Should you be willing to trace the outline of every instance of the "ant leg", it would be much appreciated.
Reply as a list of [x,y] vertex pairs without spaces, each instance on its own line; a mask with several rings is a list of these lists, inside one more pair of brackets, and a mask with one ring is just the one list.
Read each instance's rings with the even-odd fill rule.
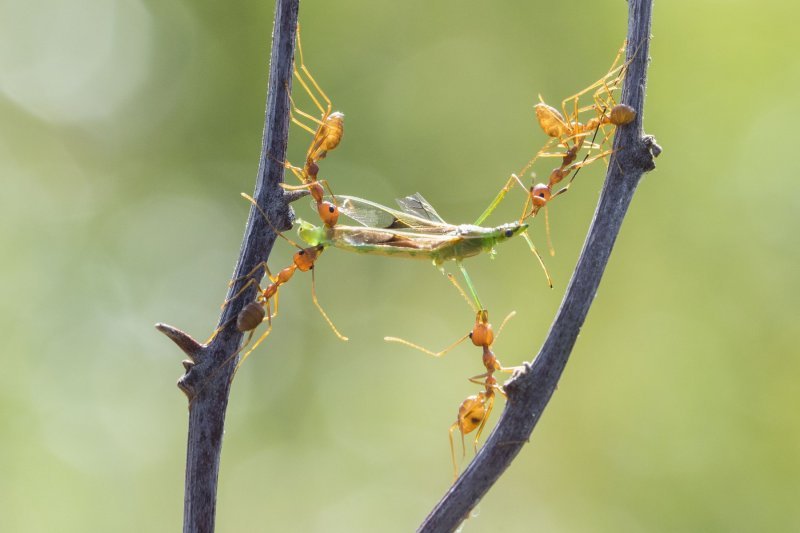
[[318,181],[323,185],[330,195],[332,200],[334,204],[338,207],[338,203],[334,194],[331,187],[330,186],[328,180],[323,179]]
[[[544,208],[545,224],[546,236],[548,251],[551,257],[555,257],[555,251],[552,243],[550,226],[549,221],[549,210],[547,205],[545,205]],[[552,195],[551,198],[552,201]]]
[[236,320],[235,316],[225,322],[214,330],[211,335],[203,344],[208,345],[218,334],[220,332],[228,326],[232,322]]
[[252,197],[247,194],[242,192],[241,196],[249,201],[252,205],[256,207],[261,214],[264,219],[276,235],[280,237],[286,241],[293,246],[297,248],[303,250],[300,246],[292,240],[288,238],[279,230],[273,225],[269,218],[261,207]]
[[607,150],[588,159],[588,155],[580,162],[572,165],[569,171],[576,170],[576,171],[566,185],[553,194],[550,200],[562,194],[566,193],[573,182],[578,173],[578,170],[590,164],[598,159],[603,159],[607,156],[611,155],[612,150]]
[[474,441],[474,450],[477,455],[478,449],[478,443],[483,430],[490,415],[493,407],[494,399],[494,395],[492,395],[487,398],[487,408],[480,425],[477,431]]
[[[542,153],[537,157],[554,158],[563,158],[564,156],[564,152],[545,152],[547,153]],[[564,139],[566,140],[576,139],[581,135],[576,135],[566,138]]]
[[[457,421],[450,426],[449,433],[449,437],[451,452],[451,457],[453,465],[454,473],[454,482],[458,477],[458,463],[456,459],[455,449],[453,437],[453,433],[456,429],[460,429]],[[464,446],[463,432],[462,434],[462,458],[465,453],[465,444]]]
[[384,341],[396,343],[405,345],[423,352],[434,357],[441,357],[457,346],[468,338],[471,333],[467,333],[449,346],[438,352],[433,352],[433,351],[423,347],[400,338],[388,336],[384,337]]
[[601,87],[593,94],[594,106],[598,114],[599,115],[603,116],[607,110],[609,110],[616,105],[616,101],[614,97],[613,92],[619,88],[619,84],[624,78],[624,73],[619,73],[621,74],[609,82],[604,81]]
[[[527,187],[522,182],[519,176],[523,176],[533,165],[539,157],[549,157],[553,156],[546,151],[556,139],[550,138],[548,141],[537,153],[519,172],[512,174],[505,184],[500,190],[494,199],[474,223],[476,225],[481,225],[484,220],[489,217],[494,210],[502,201],[513,186],[515,182],[527,193]],[[563,154],[557,154],[557,157],[563,157]],[[527,211],[527,205],[523,212]]]
[[545,274],[549,287],[552,288],[553,286],[551,277],[544,263],[535,246],[526,231],[521,233],[529,247],[531,251],[536,257]]
[[[329,114],[324,114],[324,111],[320,108],[323,113],[323,120],[320,119],[300,109],[295,103],[292,97],[290,95],[291,111],[292,115],[294,114],[295,113],[311,121],[321,127],[325,125],[324,120]],[[318,130],[315,130],[302,122],[294,116],[292,116],[292,122],[293,122],[315,136],[318,134]],[[300,77],[298,79],[308,92],[308,88]],[[295,75],[297,75],[297,71],[295,69]]]
[[312,275],[312,301],[335,334],[340,340],[345,341],[349,340],[348,337],[343,336],[337,329],[322,307],[319,303],[316,295],[315,284],[315,271],[312,267],[311,271]]
[[[581,97],[590,92],[595,91],[593,97],[598,93],[597,88],[607,86],[607,80],[612,80],[611,85],[617,84],[617,79],[624,76],[623,70],[628,64],[617,66],[624,51],[624,45],[618,52],[610,68],[606,74],[598,80],[582,90],[562,100],[562,109],[566,116],[572,117],[577,122],[580,111],[577,104]],[[575,112],[574,116],[566,113],[566,104],[572,100]]]
[[[579,95],[574,95],[562,101],[562,111],[564,115],[566,121],[569,126],[570,132],[578,124],[580,111],[579,110]],[[572,100],[572,105],[573,109],[572,113],[567,113],[566,103]]]
[[[246,285],[231,297],[225,300],[221,307],[223,309],[232,301],[237,298],[247,289],[255,283],[260,294],[263,292],[259,284],[252,278],[245,284]],[[234,316],[214,330],[209,338],[205,341],[205,345],[209,344],[216,336],[221,331],[231,323],[237,320],[238,316]],[[237,279],[241,279],[252,276],[257,270],[263,267],[265,270],[267,275],[271,282],[274,282],[272,274],[266,262],[262,262],[248,274]],[[252,332],[250,336],[245,344],[245,346],[252,336]],[[276,313],[277,311],[277,302],[276,304]],[[269,305],[268,300],[266,305]],[[276,296],[276,303],[277,301],[277,294]]]
[[298,185],[288,185],[284,183],[280,184],[280,187],[287,191],[306,190],[310,189],[313,185],[314,182],[308,182],[310,183],[305,183]]
[[[536,206],[532,205],[532,201],[531,197],[532,195],[530,193],[526,195],[526,200],[523,206],[523,210],[521,216],[518,221],[520,224],[526,219],[534,216],[537,212]],[[528,213],[529,205],[531,209]]]
[[582,90],[566,98],[562,102],[562,109],[565,109],[565,104],[571,100],[576,102],[584,95],[595,90],[605,84],[606,80],[610,79],[614,76],[618,75],[628,64],[616,66],[624,49],[621,49],[614,61],[610,70],[601,78]]
[[493,372],[494,371],[490,372],[486,372],[482,374],[467,378],[470,382],[480,385],[485,385],[485,378],[492,374]]
[[290,117],[291,121],[309,133],[313,136],[316,136],[317,132],[314,128],[312,128],[301,121],[295,116],[296,113],[311,120],[316,122],[320,121],[316,118],[304,112],[298,108],[294,102],[293,98],[289,94],[290,104],[291,102]]
[[266,262],[262,261],[256,265],[253,269],[246,274],[242,276],[232,279],[228,284],[228,288],[234,285],[236,281],[248,278],[252,278],[260,269],[264,268],[268,270]]
[[[224,369],[230,362],[234,360],[249,343],[254,335],[255,331],[255,328],[250,331],[249,335],[245,342],[234,352],[224,360],[204,382],[196,393],[195,398],[199,396],[200,392],[205,389],[206,385]],[[237,364],[231,376],[231,382],[235,375],[244,360],[269,334],[272,327],[271,320],[270,320],[268,329],[259,339],[256,343],[242,358]]]
[[[271,320],[272,316],[269,311],[269,305],[268,307],[268,311],[264,320],[268,321],[268,329],[262,334],[248,351],[244,353],[237,363],[231,378],[232,379],[248,357],[269,335],[272,329],[272,322]],[[235,355],[239,353],[248,345],[254,334],[255,328],[250,334],[245,342],[230,358],[232,359]]]
[[295,187],[287,185],[284,183],[280,184],[282,188],[290,190],[294,190],[307,187],[309,180],[304,169],[293,165],[288,161],[284,161],[284,168],[290,170],[295,176],[303,185]]
[[[251,349],[247,351],[237,364],[234,370],[234,376],[246,357],[260,344],[260,342],[268,336],[271,331],[271,322],[265,333],[258,339],[256,343]],[[253,337],[255,333],[255,328],[249,332],[248,337],[239,349],[227,359],[224,364],[226,364],[248,346]]]
[[[239,297],[242,293],[249,289],[254,283],[261,292],[262,290],[259,284],[256,280],[251,278],[247,282],[243,287],[232,296],[224,301],[222,305],[221,304],[221,309],[225,309],[230,303],[232,301]],[[245,276],[241,278],[237,278],[237,280],[249,277],[259,269],[266,265],[263,262],[250,273]]]
[[274,296],[275,306],[274,312],[270,313],[269,314],[270,308],[270,300],[267,300],[266,304],[268,307],[268,313],[267,315],[271,321],[272,317],[273,318],[277,317],[278,313],[279,291],[276,291]]
[[318,108],[323,114],[323,116],[327,116],[330,114],[332,107],[331,101],[313,77],[305,65],[304,60],[302,47],[300,26],[298,23],[297,30],[297,47],[300,58],[300,68],[318,92],[321,98],[326,102],[327,106],[325,109],[314,96],[306,84],[297,73],[297,69],[295,68],[295,74],[307,92]]

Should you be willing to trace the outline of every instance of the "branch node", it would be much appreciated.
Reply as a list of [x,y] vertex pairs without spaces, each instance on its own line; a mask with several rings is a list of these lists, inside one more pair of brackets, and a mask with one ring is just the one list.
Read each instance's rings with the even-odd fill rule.
[[503,388],[510,398],[512,398],[523,388],[526,381],[525,377],[532,372],[534,362],[524,361],[522,365],[515,370],[510,379],[503,384]]
[[661,146],[657,144],[655,137],[651,135],[646,135],[643,139],[645,145],[650,152],[653,158],[657,158],[661,154],[662,150]]
[[[207,380],[209,375],[213,375],[213,370],[210,369],[208,365],[202,365],[190,360],[185,360],[181,362],[186,372],[178,380],[176,384],[179,389],[187,396],[190,406],[197,395],[199,391]],[[203,357],[210,362],[210,357]]]
[[190,405],[190,407],[196,395],[196,392],[193,386],[187,385],[185,381],[188,373],[178,379],[177,384],[178,388],[186,395]]

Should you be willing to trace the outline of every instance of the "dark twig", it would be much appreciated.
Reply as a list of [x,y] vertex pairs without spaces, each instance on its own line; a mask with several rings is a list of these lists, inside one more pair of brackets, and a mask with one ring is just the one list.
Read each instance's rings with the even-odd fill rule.
[[652,0],[629,0],[627,59],[631,61],[624,83],[621,100],[637,111],[636,121],[618,129],[614,143],[614,151],[599,202],[579,260],[556,318],[536,359],[505,385],[509,400],[495,429],[473,461],[421,525],[419,532],[442,532],[455,530],[506,469],[529,439],[534,428],[554,392],[594,297],[630,201],[642,175],[655,167],[653,159],[661,151],[652,138],[643,136],[642,124],[651,21]]
[[[175,342],[190,358],[183,363],[186,371],[177,384],[190,400],[190,411],[184,501],[184,532],[209,532],[214,530],[217,483],[224,422],[232,374],[236,361],[231,355],[237,351],[244,335],[236,329],[234,319],[243,306],[254,299],[256,288],[252,286],[223,309],[219,321],[220,331],[208,345],[202,345],[180,330],[163,324],[157,324],[156,328]],[[282,230],[291,229],[292,217],[287,196],[279,185],[283,176],[289,124],[289,102],[287,88],[291,88],[293,58],[299,0],[277,0],[272,40],[266,114],[257,179],[253,196],[268,215],[273,225]],[[247,283],[243,277],[268,258],[277,235],[251,205],[240,254],[233,278],[237,280],[228,290],[228,298],[237,292]],[[264,275],[262,270],[255,278],[259,279]]]

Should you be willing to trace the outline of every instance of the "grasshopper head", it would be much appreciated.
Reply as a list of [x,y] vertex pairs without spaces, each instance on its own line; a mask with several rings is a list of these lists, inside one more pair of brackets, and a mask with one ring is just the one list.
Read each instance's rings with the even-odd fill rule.
[[498,232],[498,242],[503,242],[510,239],[526,230],[528,226],[528,223],[513,222],[511,223],[504,224],[496,228]]
[[297,219],[298,229],[298,234],[302,240],[311,246],[318,246],[324,239],[324,228],[315,226],[308,222],[301,219]]

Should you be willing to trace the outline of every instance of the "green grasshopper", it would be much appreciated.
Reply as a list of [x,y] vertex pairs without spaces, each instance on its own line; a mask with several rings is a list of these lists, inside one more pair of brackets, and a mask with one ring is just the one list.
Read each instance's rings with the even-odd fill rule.
[[[319,227],[305,221],[299,221],[298,233],[305,242],[312,246],[334,247],[356,253],[430,260],[437,269],[444,273],[444,263],[451,260],[456,262],[478,309],[483,309],[473,284],[462,263],[464,259],[484,253],[494,254],[497,245],[521,234],[544,268],[544,264],[526,233],[527,223],[517,221],[494,227],[485,227],[468,224],[455,225],[446,222],[420,194],[416,194],[398,200],[400,211],[357,197],[337,195],[340,212],[363,225],[359,226],[337,225],[333,227]],[[450,278],[453,283],[460,289],[454,279]]]

